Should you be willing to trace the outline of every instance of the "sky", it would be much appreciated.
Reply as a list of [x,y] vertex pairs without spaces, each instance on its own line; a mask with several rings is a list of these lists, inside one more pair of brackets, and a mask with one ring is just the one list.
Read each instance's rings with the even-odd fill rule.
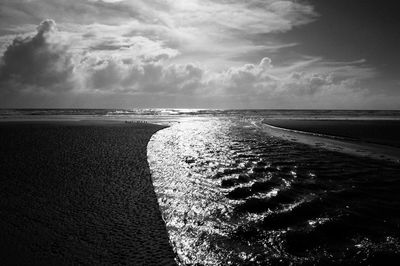
[[0,0],[0,108],[140,108],[297,109],[400,109],[400,30],[400,21],[396,1],[348,0],[96,0]]

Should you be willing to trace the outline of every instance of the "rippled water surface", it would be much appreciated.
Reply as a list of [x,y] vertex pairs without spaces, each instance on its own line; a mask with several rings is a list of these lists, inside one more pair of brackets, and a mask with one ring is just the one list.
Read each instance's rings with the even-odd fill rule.
[[400,196],[399,165],[345,155],[271,137],[247,120],[232,118],[204,118],[198,117],[185,119],[155,134],[148,146],[148,158],[160,204],[179,263],[215,265],[240,264],[244,265],[285,264],[333,263],[342,264],[372,264],[400,258]]

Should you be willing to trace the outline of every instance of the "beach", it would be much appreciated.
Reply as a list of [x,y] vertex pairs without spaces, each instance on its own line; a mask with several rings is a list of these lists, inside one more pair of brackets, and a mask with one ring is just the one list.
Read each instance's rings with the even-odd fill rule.
[[152,134],[164,127],[141,123],[129,123],[98,121],[40,122],[0,122],[0,199],[0,251],[0,261],[4,264],[25,265],[118,264],[141,265],[174,265],[174,253],[169,243],[168,234],[161,215],[152,183],[146,156],[146,146]]
[[[329,120],[315,111],[315,119],[297,119],[308,116],[308,112],[299,111],[290,113],[262,111],[229,111],[223,116],[220,111],[210,115],[162,114],[149,117],[142,114],[102,115],[95,113],[69,116],[67,120],[57,115],[40,116],[24,115],[4,117],[0,125],[1,216],[0,223],[0,258],[3,264],[47,264],[212,265],[298,265],[354,264],[379,265],[400,257],[399,212],[399,150],[398,146],[364,139],[374,133],[377,140],[386,140],[389,133],[396,142],[396,123],[361,120],[359,111],[338,120],[339,114],[334,112]],[[386,128],[382,135],[364,128]]]
[[374,120],[370,119],[366,120],[357,120],[353,119],[349,120],[337,119],[278,119],[269,119],[263,121],[266,123],[278,127],[326,135],[335,136],[346,139],[355,140],[360,140],[366,142],[386,145],[391,146],[400,147],[400,120]]
[[332,119],[328,120],[320,119],[264,119],[259,125],[267,134],[287,140],[306,144],[312,146],[345,153],[352,155],[373,158],[373,159],[388,160],[394,162],[400,162],[400,120],[344,120]]

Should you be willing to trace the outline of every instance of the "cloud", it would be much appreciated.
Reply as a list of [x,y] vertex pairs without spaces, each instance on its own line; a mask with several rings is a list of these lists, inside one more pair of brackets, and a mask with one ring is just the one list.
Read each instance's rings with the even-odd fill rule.
[[71,46],[57,29],[56,24],[53,20],[47,19],[40,23],[34,36],[23,38],[17,37],[7,48],[2,59],[3,63],[0,68],[0,81],[2,87],[17,90],[30,90],[35,93],[47,92],[70,91],[74,93],[92,93],[112,94],[119,93],[123,94],[152,93],[170,94],[179,93],[190,93],[199,86],[204,71],[194,64],[176,64],[166,63],[166,60],[178,55],[175,50],[163,47],[162,43],[153,41],[140,36],[129,39],[129,44],[125,43],[123,39],[110,40],[109,45],[120,52],[110,55],[108,47],[96,47],[83,52],[74,52]]
[[[232,67],[224,71],[213,76],[212,80],[207,83],[208,87],[203,90],[207,93],[218,99],[229,98],[233,107],[238,107],[243,106],[257,108],[324,108],[333,107],[344,108],[342,107],[353,108],[359,105],[369,97],[370,91],[366,85],[368,78],[373,77],[374,72],[366,66],[360,66],[363,62],[350,62],[344,63],[313,60],[309,59],[292,64],[297,67],[274,66],[269,58],[264,58],[257,64],[248,64],[238,67]],[[343,76],[344,69],[351,69],[358,70]],[[335,65],[335,68],[328,68],[327,65]],[[370,72],[370,76],[366,75]]]
[[[93,92],[112,93],[116,91],[131,93],[147,90],[158,91],[168,86],[182,89],[192,82],[198,69],[192,64],[174,64],[164,66],[163,62],[177,55],[177,51],[173,49],[164,47],[161,42],[153,41],[141,36],[133,37],[126,40],[124,38],[110,39],[101,43],[97,42],[97,46],[88,49],[76,51],[69,41],[65,38],[64,33],[57,30],[56,23],[49,18],[40,23],[34,36],[29,36],[24,38],[16,37],[5,50],[0,68],[0,82],[4,88],[29,89],[52,92],[59,90],[89,91]],[[110,49],[119,52],[110,54]]]
[[0,67],[0,82],[5,83],[18,84],[22,84],[46,88],[50,87],[55,88],[71,79],[73,74],[74,68],[72,56],[68,52],[68,46],[64,44],[57,39],[57,32],[56,23],[52,20],[44,20],[37,28],[36,36],[23,38],[16,38],[6,49],[2,58],[2,64]]
[[[233,0],[226,1],[222,0],[167,0],[163,1],[155,0],[127,0],[123,1],[79,0],[35,0],[31,1],[19,0],[7,1],[0,1],[0,16],[4,26],[0,24],[0,35],[2,30],[8,32],[8,34],[26,32],[36,23],[45,17],[56,17],[60,30],[67,32],[80,40],[75,50],[79,49],[84,50],[89,48],[123,52],[112,42],[122,40],[129,45],[129,38],[143,37],[155,42],[159,42],[171,49],[179,52],[179,56],[175,60],[188,60],[192,63],[196,61],[200,61],[217,70],[221,70],[224,66],[243,58],[238,63],[245,63],[247,54],[256,53],[258,58],[264,56],[259,54],[273,48],[277,49],[291,45],[263,37],[262,41],[256,44],[252,40],[264,34],[285,32],[302,25],[309,23],[315,19],[316,14],[312,6],[304,1],[287,0],[283,1],[273,0],[260,1],[256,0],[245,1]],[[78,38],[83,34],[88,38]]]
[[[0,2],[0,22],[5,22],[0,25],[0,51],[4,51],[0,68],[0,83],[2,91],[6,90],[18,98],[18,92],[29,98],[52,94],[51,102],[74,101],[84,103],[83,99],[109,99],[117,106],[131,102],[167,104],[176,99],[179,105],[196,103],[198,107],[211,107],[214,101],[222,106],[232,108],[236,106],[265,108],[276,107],[306,106],[310,99],[322,104],[342,96],[349,100],[364,93],[365,81],[377,74],[365,60],[342,62],[330,60],[320,57],[284,52],[300,44],[294,42],[286,43],[275,36],[312,22],[319,16],[308,1],[288,0],[200,0],[123,0],[119,1],[83,0],[64,1],[60,0],[6,0]],[[53,20],[44,20],[33,33],[36,23],[47,17],[57,17],[57,26]]]
[[294,95],[299,96],[306,97],[314,95],[322,92],[325,90],[329,90],[330,86],[335,85],[340,87],[340,82],[334,82],[333,79],[334,73],[322,74],[300,72],[302,73],[294,72],[288,77],[282,80],[281,88],[282,86],[282,91],[286,93],[290,93],[290,92]]
[[84,80],[85,84],[83,87],[87,92],[95,91],[107,94],[113,94],[117,93],[124,94],[154,94],[163,95],[186,94],[193,94],[200,87],[204,73],[202,69],[195,65],[191,64],[172,64],[166,65],[161,61],[125,61],[117,59],[110,59],[102,62],[91,61],[87,64],[81,65],[80,68],[85,75]]
[[0,3],[0,16],[9,23],[7,25],[18,25],[22,20],[26,23],[34,23],[44,17],[48,17],[50,16],[57,17],[59,23],[71,22],[81,24],[89,24],[98,22],[100,18],[102,19],[104,24],[115,24],[115,22],[123,22],[127,18],[140,15],[140,11],[129,6],[123,1],[113,3],[104,1],[72,0],[68,1],[58,0],[2,0]]
[[309,99],[318,99],[318,102],[326,102],[336,95],[352,95],[360,93],[355,85],[361,80],[368,78],[369,68],[363,66],[366,61],[346,62],[335,62],[323,61],[318,58],[306,58],[293,63],[289,66],[275,66],[269,57],[264,57],[256,64],[245,64],[218,71],[212,70],[205,65],[188,62],[182,63],[173,61],[179,55],[178,50],[166,47],[161,41],[153,41],[141,36],[133,36],[127,39],[123,37],[109,40],[89,49],[75,51],[71,41],[67,41],[63,32],[58,31],[54,20],[47,19],[38,25],[36,34],[32,37],[16,38],[6,50],[3,57],[3,64],[0,69],[0,81],[4,86],[12,90],[16,98],[19,91],[31,97],[53,93],[53,100],[58,97],[69,98],[85,96],[92,99],[102,96],[122,100],[131,97],[149,97],[161,99],[164,97],[189,98],[193,101],[201,101],[205,104],[219,98],[221,103],[230,101],[233,106],[242,103],[255,107],[278,104],[282,106],[306,104]]

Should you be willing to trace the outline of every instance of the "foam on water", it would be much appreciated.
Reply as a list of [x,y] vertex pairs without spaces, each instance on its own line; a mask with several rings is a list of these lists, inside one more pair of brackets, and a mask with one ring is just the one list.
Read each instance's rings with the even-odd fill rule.
[[251,119],[216,117],[194,117],[185,119],[155,134],[148,145],[148,158],[157,195],[168,230],[180,264],[204,264],[208,265],[253,264],[322,263],[326,261],[339,263],[372,262],[387,257],[399,256],[400,198],[397,192],[400,188],[399,165],[353,157],[271,137],[253,125]]

